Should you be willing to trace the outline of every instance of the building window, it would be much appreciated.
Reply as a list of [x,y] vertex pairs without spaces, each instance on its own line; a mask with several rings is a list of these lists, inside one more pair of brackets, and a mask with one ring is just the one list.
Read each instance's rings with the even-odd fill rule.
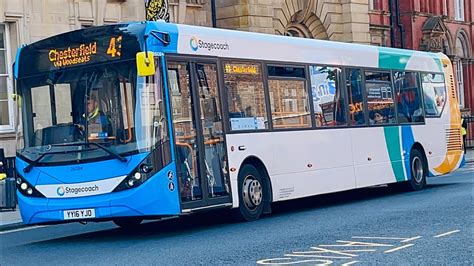
[[464,0],[454,0],[454,6],[455,16],[455,20],[465,21],[464,20]]
[[375,8],[375,2],[378,0],[369,0],[369,10],[374,10]]
[[11,72],[10,68],[11,64],[9,46],[9,40],[8,29],[7,24],[0,24],[0,132],[11,131],[13,130],[13,124],[14,120],[13,115],[14,113],[12,100],[10,96],[13,92],[13,88],[12,81]]
[[456,88],[459,104],[461,108],[464,108],[464,90],[463,73],[463,69],[462,62],[460,59],[456,59],[455,62],[455,68],[456,84]]

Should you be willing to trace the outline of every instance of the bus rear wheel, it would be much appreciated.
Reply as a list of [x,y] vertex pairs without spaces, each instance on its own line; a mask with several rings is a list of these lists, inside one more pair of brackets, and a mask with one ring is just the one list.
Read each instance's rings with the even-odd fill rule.
[[243,166],[239,174],[239,181],[238,185],[239,195],[239,207],[236,211],[237,216],[239,220],[248,221],[253,221],[259,219],[263,211],[264,199],[264,183],[262,177],[257,169],[252,165],[248,164]]
[[406,190],[415,191],[423,189],[426,184],[426,178],[427,174],[426,163],[423,154],[417,149],[411,150],[410,159],[410,170],[411,176],[410,180],[406,182],[405,186]]
[[144,219],[142,219],[138,217],[119,217],[121,218],[117,218],[113,219],[114,224],[115,224],[120,227],[126,229],[132,229],[139,225],[140,225],[143,220]]

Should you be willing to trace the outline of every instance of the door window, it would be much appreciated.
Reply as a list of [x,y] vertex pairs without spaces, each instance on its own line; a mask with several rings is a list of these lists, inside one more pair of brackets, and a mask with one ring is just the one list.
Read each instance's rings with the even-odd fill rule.
[[198,172],[198,149],[196,124],[194,118],[193,102],[191,92],[191,87],[189,69],[189,65],[186,63],[168,62],[168,73],[171,93],[173,122],[175,132],[177,169],[180,185],[180,196],[183,201],[197,200],[202,198],[201,181]]
[[200,64],[196,64],[197,83],[199,96],[200,106],[201,123],[204,146],[204,170],[208,185],[208,192],[210,198],[229,194],[229,189],[227,183],[227,170],[225,154],[224,137],[222,125],[222,115],[220,105],[217,80],[217,68],[215,64]]

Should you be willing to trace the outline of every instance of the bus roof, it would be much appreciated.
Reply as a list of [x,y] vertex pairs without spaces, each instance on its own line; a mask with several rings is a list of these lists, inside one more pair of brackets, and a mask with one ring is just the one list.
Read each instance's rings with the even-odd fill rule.
[[[15,66],[15,78],[22,78],[52,71],[121,59],[134,59],[136,52],[143,50],[144,34],[152,31],[169,34],[171,42],[168,46],[155,38],[147,38],[148,50],[159,52],[241,59],[277,61],[291,63],[302,63],[403,70],[434,72],[442,72],[441,59],[448,58],[442,54],[340,42],[300,38],[258,33],[167,23],[163,21],[154,22],[137,22],[95,27],[77,30],[58,35],[30,44],[19,49]],[[112,56],[109,49],[117,37],[121,37],[119,45],[112,48],[120,49],[119,56]]]
[[[164,47],[164,52],[194,55],[213,56],[229,58],[254,59],[295,63],[305,63],[344,66],[353,66],[390,69],[435,72],[442,72],[441,59],[446,57],[441,54],[409,50],[323,40],[309,39],[258,33],[185,25],[173,24],[159,21],[148,23],[147,32],[154,30],[165,31],[171,35],[172,43],[169,47]],[[161,46],[156,40],[154,44]]]

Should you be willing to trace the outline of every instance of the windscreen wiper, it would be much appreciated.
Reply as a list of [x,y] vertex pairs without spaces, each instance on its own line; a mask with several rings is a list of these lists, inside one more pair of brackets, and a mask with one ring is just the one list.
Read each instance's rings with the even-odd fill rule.
[[[76,150],[74,151],[63,151],[47,152],[41,153],[40,156],[28,164],[23,170],[24,173],[26,173],[30,172],[32,168],[38,164],[41,160],[43,158],[47,155],[59,154],[63,154],[75,152],[80,152],[84,150]],[[54,145],[49,145],[52,146]]]
[[60,147],[75,146],[95,146],[105,151],[117,159],[122,162],[127,162],[127,159],[122,156],[119,154],[104,146],[97,143],[92,142],[88,142],[86,143],[77,143],[59,144],[54,144],[50,146],[54,146]]

